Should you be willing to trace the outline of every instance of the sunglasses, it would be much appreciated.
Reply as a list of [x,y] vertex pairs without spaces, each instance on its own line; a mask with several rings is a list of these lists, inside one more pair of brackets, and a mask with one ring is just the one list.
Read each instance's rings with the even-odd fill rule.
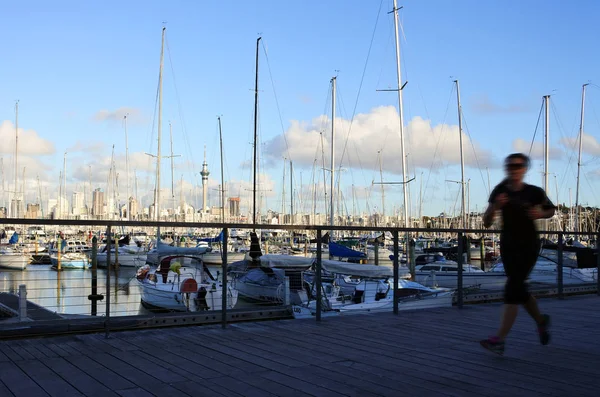
[[508,170],[516,170],[521,169],[525,167],[525,164],[523,163],[508,163],[510,164],[506,164],[505,167]]

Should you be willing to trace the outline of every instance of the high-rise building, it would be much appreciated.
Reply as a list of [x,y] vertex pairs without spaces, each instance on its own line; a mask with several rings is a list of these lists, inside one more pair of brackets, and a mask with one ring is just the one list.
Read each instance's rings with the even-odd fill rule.
[[104,193],[101,188],[97,188],[93,191],[92,200],[92,215],[96,217],[100,217],[104,215]]
[[41,217],[41,208],[40,204],[27,204],[27,210],[25,216],[26,218],[33,219],[37,219]]
[[128,201],[127,216],[128,220],[132,220],[137,219],[138,215],[138,204],[137,200],[133,197],[130,197]]
[[232,217],[239,217],[240,215],[240,197],[231,197],[228,199],[229,203],[229,215]]
[[82,192],[73,192],[72,197],[72,214],[76,216],[82,215],[86,213],[85,205],[84,200],[84,193]]
[[23,218],[25,213],[24,203],[22,199],[16,198],[18,199],[12,199],[11,201],[10,216],[13,218]]

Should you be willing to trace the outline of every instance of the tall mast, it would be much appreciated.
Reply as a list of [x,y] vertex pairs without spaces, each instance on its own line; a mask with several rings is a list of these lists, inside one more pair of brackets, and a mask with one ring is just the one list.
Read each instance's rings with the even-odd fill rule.
[[259,43],[262,37],[258,37],[256,43],[255,80],[255,91],[254,114],[254,135],[253,176],[253,223],[255,226],[256,222],[257,209],[256,204],[257,182],[257,169],[258,161],[257,163],[258,153],[257,118],[258,116],[258,77],[259,55]]
[[549,123],[550,119],[549,115],[549,111],[550,95],[544,95],[545,113],[545,123],[544,146],[544,189],[547,195],[549,194],[548,173],[549,148]]
[[170,152],[171,174],[171,192],[172,196],[171,197],[173,204],[173,211],[175,206],[174,185],[174,163],[173,144],[172,125],[169,121],[170,146]]
[[401,71],[400,52],[399,30],[398,13],[397,0],[394,0],[393,5],[395,33],[396,54],[397,74],[397,87],[399,111],[399,127],[401,151],[402,171],[403,198],[404,218],[404,226],[406,229],[409,225],[408,212],[408,208],[406,170],[406,160],[404,140],[403,121],[403,101],[402,90],[403,88]]
[[222,130],[221,119],[222,118],[218,117],[219,132],[220,146],[220,156],[221,178],[221,187],[222,185],[221,192],[221,222],[225,224],[225,189],[224,178],[223,155],[223,147]]
[[283,164],[282,189],[282,200],[281,213],[280,224],[284,224],[285,212],[285,191],[286,171],[286,159],[284,156],[283,160]]
[[129,163],[128,146],[128,142],[127,119],[127,115],[124,115],[125,142],[126,148],[126,200],[127,216],[130,221],[131,219],[130,208],[130,204],[129,202],[131,194],[130,193],[130,176]]
[[[66,185],[66,160],[67,154],[66,150],[64,154],[63,167],[63,173],[62,177],[63,191],[64,200],[66,201],[67,200]],[[62,215],[63,208],[65,207],[65,203],[63,201],[63,197],[61,197],[61,206],[60,211]],[[68,214],[68,210],[67,211],[67,216]],[[68,207],[68,203],[66,206]]]
[[293,184],[293,164],[291,160],[290,161],[290,224],[294,224],[294,203]]
[[0,173],[2,182],[2,206],[6,208],[5,194],[6,194],[5,184],[4,165],[3,158],[0,158]]
[[461,211],[462,227],[467,229],[466,207],[465,203],[466,201],[465,190],[464,167],[464,156],[462,132],[462,110],[460,98],[460,92],[459,81],[455,80],[457,95],[458,118],[459,128],[459,138],[460,154],[461,176]]
[[[335,150],[335,117],[336,95],[336,77],[331,78],[332,90],[332,110],[331,133],[331,161],[330,168],[331,166],[330,179],[330,226],[334,226],[334,188],[335,166],[334,162]],[[333,229],[330,234],[330,237],[333,237]]]
[[[162,31],[161,48],[160,59],[159,76],[158,121],[157,144],[157,157],[156,178],[155,197],[154,204],[155,202],[154,214],[155,220],[158,221],[160,214],[160,188],[161,182],[160,178],[161,152],[162,117],[162,100],[164,59],[164,44],[166,27],[163,27]],[[160,228],[159,226],[157,239],[160,239]]]
[[18,198],[17,191],[18,193],[18,134],[18,126],[19,104],[18,99],[15,104],[15,163],[15,170],[14,187],[15,209],[17,212],[17,214],[13,214],[13,217],[18,217],[17,204],[16,202]]
[[585,99],[585,90],[588,83],[582,85],[582,91],[581,110],[580,119],[579,140],[578,161],[577,174],[576,193],[575,198],[576,220],[576,227],[575,231],[580,231],[580,219],[579,200],[580,178],[580,174],[582,151],[582,146],[584,127],[584,121]]
[[36,176],[37,181],[39,198],[39,202],[41,214],[41,217],[44,218],[44,214],[42,200],[42,193],[41,186],[40,182],[39,175]]
[[381,196],[382,210],[381,210],[383,225],[384,226],[386,225],[385,218],[385,193],[383,180],[382,161],[382,151],[380,150],[378,151],[379,157],[379,161],[381,188]]

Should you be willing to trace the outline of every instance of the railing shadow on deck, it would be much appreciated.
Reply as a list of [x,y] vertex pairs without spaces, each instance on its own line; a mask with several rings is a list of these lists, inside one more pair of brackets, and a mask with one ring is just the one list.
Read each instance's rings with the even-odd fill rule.
[[[258,231],[270,238],[259,239],[259,251],[273,262],[268,266],[258,266],[267,276],[264,281],[268,283],[275,267],[279,283],[267,294],[249,290],[251,282],[243,284],[251,261],[241,265],[240,256],[221,249],[221,263],[206,267],[202,262],[190,263],[180,257],[182,268],[202,268],[212,274],[210,281],[199,286],[191,282],[195,290],[187,289],[170,266],[173,288],[177,282],[180,289],[165,297],[184,304],[183,311],[148,309],[148,302],[142,303],[138,270],[145,263],[139,262],[132,268],[113,266],[100,270],[95,259],[91,268],[78,273],[30,267],[26,272],[0,270],[0,312],[10,319],[0,320],[0,338],[91,332],[104,332],[107,338],[112,331],[154,327],[219,324],[224,328],[231,322],[293,318],[312,318],[318,322],[329,316],[381,312],[398,313],[403,310],[454,305],[459,309],[468,304],[501,301],[504,278],[501,263],[490,263],[498,254],[497,230],[295,225],[120,221],[0,219],[0,227],[11,225],[23,228],[34,225],[55,229],[74,227],[107,239],[105,262],[111,263],[111,246],[116,231],[151,230],[160,228],[186,235],[190,230],[219,231],[215,246],[228,247],[232,239],[245,232]],[[539,234],[547,238],[535,269],[530,278],[530,289],[535,295],[564,299],[571,294],[600,293],[600,233],[543,231]],[[358,278],[336,278],[335,272],[349,271],[342,263],[330,262],[328,249],[329,235],[354,235],[364,254],[353,269],[367,261],[383,270],[372,278],[358,270]],[[567,243],[567,239],[586,238],[594,248],[581,248]],[[287,261],[293,253],[299,254],[296,263]],[[344,286],[361,292],[355,293],[344,291]],[[440,261],[439,252],[451,260]],[[267,256],[274,251],[285,256]],[[420,259],[426,264],[416,269]],[[97,239],[93,249],[98,250],[99,243]],[[353,245],[348,239],[338,241]],[[443,241],[445,246],[434,245]]]

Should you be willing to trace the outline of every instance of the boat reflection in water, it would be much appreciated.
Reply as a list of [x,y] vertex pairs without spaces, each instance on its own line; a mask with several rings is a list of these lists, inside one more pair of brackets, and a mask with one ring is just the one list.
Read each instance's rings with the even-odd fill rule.
[[[92,292],[92,270],[74,270],[57,272],[51,269],[51,265],[31,265],[25,271],[0,270],[0,292],[7,292],[18,294],[19,285],[24,284],[27,288],[27,299],[52,311],[62,314],[73,314],[90,315],[92,311],[92,302],[87,298]],[[118,316],[144,314],[149,313],[140,305],[140,295],[137,286],[132,288],[130,284],[135,276],[136,269],[132,268],[111,269],[110,280],[111,297],[110,307],[111,315]],[[106,303],[106,283],[107,269],[97,269],[97,293],[105,295],[104,300],[97,302],[97,316],[105,315]]]

